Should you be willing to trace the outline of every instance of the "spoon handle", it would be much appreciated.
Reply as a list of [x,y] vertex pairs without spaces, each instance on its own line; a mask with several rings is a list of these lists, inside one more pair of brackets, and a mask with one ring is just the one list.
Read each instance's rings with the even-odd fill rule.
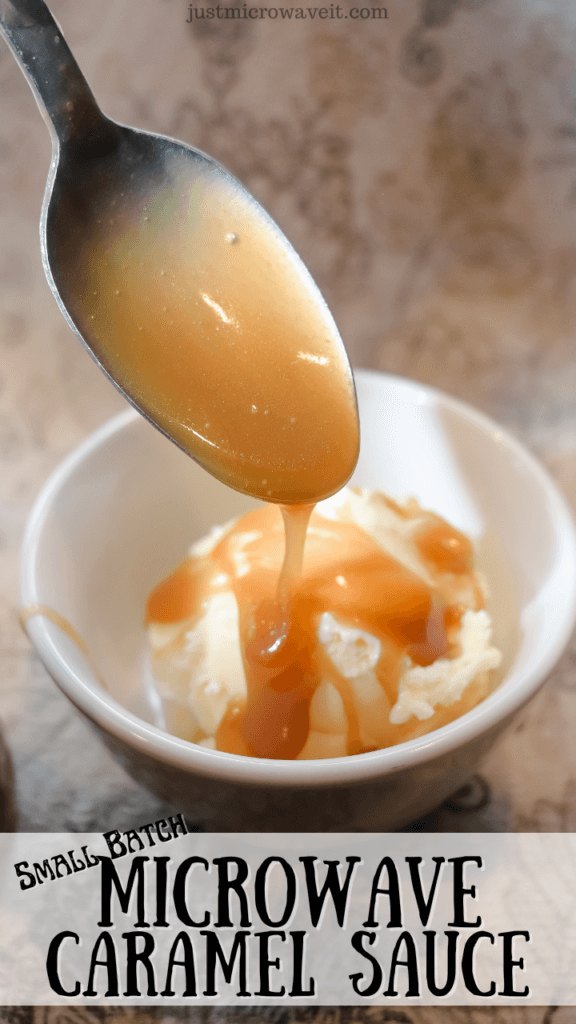
[[31,87],[42,115],[48,126],[55,146],[69,144],[81,146],[85,155],[94,155],[109,147],[117,135],[116,126],[103,115],[56,22],[43,0],[0,0],[0,31],[20,66]]

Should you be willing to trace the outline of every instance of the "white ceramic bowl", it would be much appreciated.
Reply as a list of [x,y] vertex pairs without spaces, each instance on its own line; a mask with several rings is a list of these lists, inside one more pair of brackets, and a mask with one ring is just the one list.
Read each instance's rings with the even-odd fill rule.
[[572,518],[554,483],[528,452],[505,431],[473,409],[433,389],[388,376],[358,370],[356,377],[362,429],[361,455],[353,482],[401,499],[413,495],[477,541],[480,565],[490,581],[496,642],[505,653],[501,684],[489,698],[453,723],[419,739],[365,755],[313,762],[260,760],[210,751],[170,736],[154,725],[155,711],[143,681],[145,637],[142,621],[147,592],[184,556],[190,543],[214,525],[253,507],[254,502],[219,484],[131,410],[98,430],[63,462],[44,488],[31,515],[23,544],[21,596],[23,606],[41,603],[64,615],[84,638],[92,658],[90,663],[68,636],[43,615],[29,619],[29,635],[43,663],[63,691],[100,732],[107,745],[132,775],[193,819],[216,831],[308,831],[393,830],[426,813],[461,785],[513,715],[539,688],[564,648],[576,617],[576,540]]

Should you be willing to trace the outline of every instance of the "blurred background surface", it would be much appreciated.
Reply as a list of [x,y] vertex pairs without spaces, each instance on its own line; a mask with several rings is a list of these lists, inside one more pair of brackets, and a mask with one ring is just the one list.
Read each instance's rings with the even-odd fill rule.
[[270,1007],[218,1007],[189,1008],[174,1007],[172,1011],[159,1008],[126,1008],[44,1007],[0,1008],[0,1024],[572,1024],[574,1011],[571,1007],[532,1008],[518,1007],[502,1008],[476,1007],[472,1008],[436,1007],[408,1008],[386,1008],[374,1007],[290,1007],[281,1009]]

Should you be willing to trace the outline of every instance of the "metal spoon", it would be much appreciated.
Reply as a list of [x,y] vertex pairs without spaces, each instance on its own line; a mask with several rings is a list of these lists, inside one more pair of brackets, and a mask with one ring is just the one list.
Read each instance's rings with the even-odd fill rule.
[[[46,277],[66,320],[109,378],[135,407],[151,422],[212,473],[236,488],[272,501],[318,500],[341,487],[352,471],[357,457],[357,415],[351,370],[337,328],[311,276],[271,218],[228,171],[205,154],[172,139],[120,125],[102,114],[56,23],[43,0],[0,0],[0,30],[27,78],[52,137],[53,151],[40,222],[41,250]],[[150,209],[160,210],[159,219],[176,221],[181,213],[215,195],[226,194],[229,210],[242,209],[243,222],[263,224],[271,245],[259,268],[259,310],[269,305],[268,268],[284,263],[291,274],[297,308],[308,308],[306,315],[315,319],[324,354],[301,353],[325,374],[319,386],[340,387],[342,416],[336,400],[326,403],[330,410],[317,417],[320,432],[316,444],[313,425],[315,410],[287,419],[288,428],[279,420],[273,425],[273,409],[266,423],[270,433],[285,441],[287,467],[299,451],[301,465],[306,442],[313,455],[306,459],[310,482],[302,491],[301,482],[270,482],[275,465],[254,468],[254,450],[247,423],[235,423],[227,467],[220,451],[214,458],[214,437],[202,437],[203,424],[185,424],[181,409],[170,416],[154,399],[154,380],[149,391],[118,369],[109,339],[104,345],[105,318],[114,312],[112,297],[120,294],[121,280],[110,285],[101,303],[96,297],[96,284],[91,274],[95,258],[105,261],[121,226],[123,243],[142,230]],[[219,438],[228,425],[223,407],[245,406],[237,386],[243,367],[222,380],[203,371],[206,391],[220,392]],[[211,276],[206,287],[184,297],[189,307],[208,302],[217,318],[215,339],[238,328],[237,321],[223,313],[222,300],[210,297]],[[317,466],[331,448],[333,465],[322,494],[316,490]],[[194,374],[196,357],[205,354],[206,345],[189,358],[185,370],[188,379]],[[151,367],[156,357],[156,335],[150,335],[146,357]],[[297,391],[293,377],[285,375],[288,359],[279,367],[285,378],[285,391]],[[343,452],[341,425],[351,423],[349,447]],[[246,349],[255,343],[248,324],[241,342]],[[226,297],[229,282],[225,272],[221,274],[219,295]],[[169,332],[166,324],[159,324],[159,345]],[[244,469],[236,474],[237,451],[244,457]],[[163,373],[162,363],[150,374],[156,381]],[[162,359],[174,358],[178,346],[174,345]],[[140,282],[132,280],[132,294],[139,295]],[[253,364],[263,363],[255,346]],[[134,362],[138,363],[138,341],[134,340]],[[233,336],[229,351],[238,346]],[[280,293],[285,285],[280,277]]]
[[130,206],[130,214],[153,193],[171,184],[173,159],[187,162],[191,179],[202,172],[227,172],[208,156],[169,138],[133,129],[114,122],[102,113],[53,16],[43,0],[0,0],[0,31],[25,75],[51,135],[52,155],[40,219],[40,242],[43,265],[49,285],[66,320],[103,370],[122,393],[146,415],[135,398],[110,374],[75,285],[71,254],[77,253],[78,237],[101,233],[101,226]]

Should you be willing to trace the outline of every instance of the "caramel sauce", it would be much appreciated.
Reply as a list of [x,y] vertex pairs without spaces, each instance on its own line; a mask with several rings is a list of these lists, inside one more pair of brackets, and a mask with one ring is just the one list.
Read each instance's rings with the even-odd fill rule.
[[[348,726],[348,754],[364,751],[360,738],[354,701],[349,681],[339,673],[317,637],[321,614],[329,610],[336,620],[366,631],[381,641],[381,655],[375,670],[379,682],[391,705],[395,702],[403,658],[407,654],[415,664],[426,665],[453,652],[449,636],[459,624],[463,608],[450,600],[450,587],[431,587],[387,553],[356,523],[330,520],[304,506],[283,510],[290,542],[285,553],[283,522],[278,510],[269,505],[242,518],[216,545],[207,557],[188,559],[150,594],[146,621],[165,624],[200,618],[205,600],[220,590],[233,590],[239,607],[241,643],[247,684],[246,702],[231,701],[218,731],[215,744],[220,750],[267,758],[296,758],[308,738],[310,701],[321,679],[332,682],[342,698]],[[435,518],[430,528],[418,534],[418,544],[437,557],[438,567],[445,571],[443,539],[459,541],[461,535],[444,523],[441,540]],[[301,568],[306,522],[309,517],[305,554]],[[468,572],[461,561],[453,572]]]
[[[172,623],[201,617],[205,600],[220,590],[233,590],[239,607],[241,643],[247,684],[246,701],[230,703],[216,736],[217,749],[259,757],[296,758],[305,746],[309,731],[310,704],[320,680],[331,680],[340,695],[346,716],[348,754],[363,751],[352,686],[336,669],[317,638],[318,622],[324,610],[377,636],[383,648],[375,673],[388,702],[394,703],[403,657],[424,666],[451,652],[450,633],[462,612],[440,586],[430,586],[390,557],[356,524],[330,521],[311,511],[314,503],[338,491],[348,481],[358,458],[359,428],[352,374],[337,329],[314,283],[277,228],[238,186],[219,173],[188,183],[174,161],[171,186],[146,199],[132,197],[102,218],[99,239],[75,242],[76,323],[82,324],[100,363],[146,415],[207,470],[233,488],[282,506],[285,523],[273,504],[241,520],[205,558],[188,560],[150,594],[147,611],[148,622]],[[416,540],[423,559],[441,574],[471,573],[471,549],[466,538],[437,521]]]
[[425,561],[431,563],[438,572],[444,572],[460,574],[472,572],[473,567],[474,553],[472,543],[466,536],[444,522],[439,522],[436,526],[429,527],[414,539],[416,546]]
[[29,619],[38,615],[48,618],[51,622],[63,631],[78,647],[85,656],[89,659],[89,653],[86,644],[80,635],[66,618],[48,606],[39,603],[22,608],[19,613],[19,623],[26,634],[27,630],[26,624]]
[[232,187],[224,178],[199,178],[192,188],[174,167],[172,188],[142,202],[140,209],[114,210],[114,217],[102,219],[100,241],[78,242],[75,271],[79,319],[101,364],[157,425],[211,473],[235,489],[270,502],[288,504],[313,503],[336,492],[346,483],[356,464],[359,446],[358,418],[352,374],[338,330],[311,276],[274,224],[237,184]]
[[94,666],[90,653],[83,639],[71,623],[58,612],[48,606],[41,603],[37,603],[20,609],[18,617],[21,627],[28,637],[27,623],[30,618],[40,615],[48,619],[68,636],[80,650],[90,664],[96,677],[105,690],[107,688],[105,683]]

